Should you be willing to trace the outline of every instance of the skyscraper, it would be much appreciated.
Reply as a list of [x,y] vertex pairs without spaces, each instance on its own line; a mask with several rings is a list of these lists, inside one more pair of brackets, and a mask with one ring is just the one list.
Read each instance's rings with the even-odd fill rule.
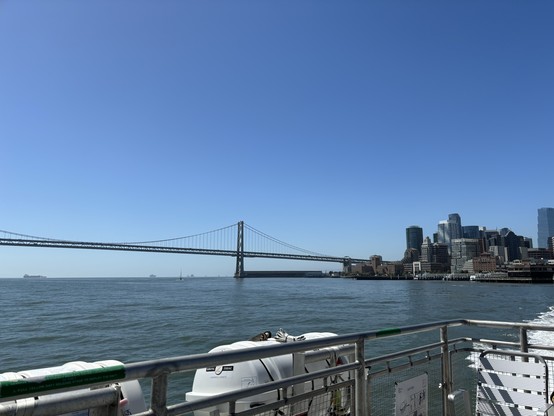
[[479,226],[463,226],[462,228],[463,238],[474,239],[478,239],[481,237],[480,232]]
[[452,241],[451,270],[454,274],[462,271],[466,262],[467,262],[480,255],[480,241],[477,239],[453,239]]
[[454,239],[459,239],[463,237],[461,221],[461,217],[456,213],[452,213],[454,214],[449,214],[448,220],[440,221],[438,225],[438,243],[447,244],[449,248],[449,253],[451,246],[451,241]]
[[538,208],[538,248],[548,248],[548,238],[554,236],[554,208]]
[[421,253],[421,246],[423,242],[423,231],[421,227],[414,225],[406,228],[406,250],[412,249],[416,249],[420,255]]

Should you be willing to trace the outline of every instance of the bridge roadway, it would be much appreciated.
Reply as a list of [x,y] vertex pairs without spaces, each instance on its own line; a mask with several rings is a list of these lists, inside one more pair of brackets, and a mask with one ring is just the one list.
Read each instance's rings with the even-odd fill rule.
[[[10,246],[57,248],[85,249],[142,252],[174,253],[183,254],[213,255],[237,257],[240,254],[235,250],[204,249],[200,248],[185,248],[115,243],[84,242],[76,241],[53,240],[14,239],[6,238],[0,238],[0,245]],[[331,262],[344,264],[365,262],[369,259],[358,259],[347,257],[339,257],[318,255],[296,254],[270,253],[243,251],[241,257],[256,258],[289,259],[296,260]]]

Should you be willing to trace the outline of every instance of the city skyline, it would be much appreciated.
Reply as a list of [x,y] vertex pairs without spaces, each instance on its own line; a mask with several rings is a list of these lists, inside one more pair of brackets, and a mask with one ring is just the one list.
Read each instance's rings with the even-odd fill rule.
[[[538,242],[540,231],[540,224],[537,224],[537,229],[535,235],[525,235],[517,232],[517,230],[507,225],[501,227],[491,228],[484,225],[475,224],[467,225],[463,225],[462,216],[456,212],[448,214],[449,220],[439,220],[437,223],[437,230],[426,235],[423,228],[418,225],[412,225],[406,228],[406,234],[408,234],[408,229],[415,228],[421,229],[423,238],[428,237],[433,241],[434,234],[436,235],[438,242],[448,244],[451,239],[463,238],[470,228],[474,228],[481,231],[499,231],[503,229],[508,229],[521,236],[530,239],[533,245],[533,248],[539,248]],[[539,218],[541,210],[547,210],[552,216],[554,219],[554,208],[542,208],[538,208]],[[548,225],[552,225],[552,236],[554,236],[554,223],[549,222]],[[464,238],[480,238],[476,235],[474,236]],[[414,248],[407,244],[405,248]],[[545,238],[549,237],[545,234]],[[543,248],[547,248],[546,244]]]
[[[406,226],[418,223],[429,236],[449,213],[459,212],[465,225],[481,224],[491,229],[509,227],[517,234],[537,238],[537,208],[554,206],[554,201],[543,180],[550,177],[554,104],[553,2],[542,0],[524,3],[514,0],[471,2],[404,1],[329,3],[312,0],[285,3],[236,1],[215,3],[197,1],[152,3],[132,0],[83,2],[29,0],[21,2],[7,0],[0,14],[0,91],[0,183],[2,191],[0,229],[23,234],[79,241],[147,241],[201,233],[244,221],[278,239],[317,252],[362,259],[378,253],[389,261],[403,258]],[[234,258],[0,247],[0,277],[19,277],[27,273],[61,277],[160,276],[233,274]],[[246,269],[329,269],[332,265],[247,260]]]
[[[448,220],[440,220],[437,225],[437,231],[424,237],[426,238],[450,246],[451,240],[464,238],[475,239],[483,238],[481,233],[487,231],[494,231],[499,232],[507,229],[524,238],[528,241],[532,248],[548,248],[547,238],[554,236],[554,208],[541,207],[537,209],[538,213],[537,218],[537,230],[536,239],[529,235],[520,234],[511,227],[507,226],[499,228],[491,229],[484,225],[463,225],[462,218],[458,213],[452,213],[448,214]],[[425,235],[422,228],[416,225],[412,225],[406,228],[406,250],[412,248],[416,248],[414,233],[421,230],[421,238]],[[544,240],[541,246],[539,242],[541,235]],[[412,234],[411,238],[408,237]]]
[[[505,227],[499,230],[493,230],[478,225],[464,226],[461,217],[458,213],[448,213],[448,219],[439,221],[437,231],[433,236],[433,244],[428,236],[420,243],[423,233],[420,227],[413,225],[406,228],[406,249],[402,264],[409,265],[401,270],[381,270],[373,268],[370,273],[383,273],[395,275],[401,273],[405,275],[418,272],[443,273],[448,271],[454,273],[467,272],[476,273],[497,271],[499,265],[506,265],[523,260],[538,259],[551,261],[554,257],[553,249],[554,237],[554,208],[548,208],[543,207],[537,209],[537,231],[538,239],[543,239],[542,243],[533,244],[533,239],[528,236],[518,235],[509,227]],[[358,268],[357,273],[364,272]],[[524,273],[521,268],[518,272]]]

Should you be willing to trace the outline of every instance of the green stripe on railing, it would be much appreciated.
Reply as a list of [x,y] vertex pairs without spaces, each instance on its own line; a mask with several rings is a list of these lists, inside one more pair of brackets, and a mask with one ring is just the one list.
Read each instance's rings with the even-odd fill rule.
[[401,329],[397,328],[385,328],[387,329],[383,329],[376,332],[376,337],[383,337],[400,334],[401,333]]
[[125,369],[123,365],[117,365],[103,368],[77,371],[68,373],[47,375],[40,377],[10,381],[4,381],[0,382],[0,398],[7,398],[22,395],[31,395],[37,393],[86,385],[117,381],[125,378]]

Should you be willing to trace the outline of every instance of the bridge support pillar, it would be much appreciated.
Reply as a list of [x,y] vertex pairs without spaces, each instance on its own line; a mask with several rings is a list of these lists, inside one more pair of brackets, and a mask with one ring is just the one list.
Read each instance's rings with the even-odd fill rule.
[[347,257],[345,257],[343,261],[343,274],[347,275],[352,273],[352,262],[351,258]]
[[235,278],[239,278],[243,277],[244,273],[244,222],[240,221],[238,224],[237,245],[236,260],[236,265]]

